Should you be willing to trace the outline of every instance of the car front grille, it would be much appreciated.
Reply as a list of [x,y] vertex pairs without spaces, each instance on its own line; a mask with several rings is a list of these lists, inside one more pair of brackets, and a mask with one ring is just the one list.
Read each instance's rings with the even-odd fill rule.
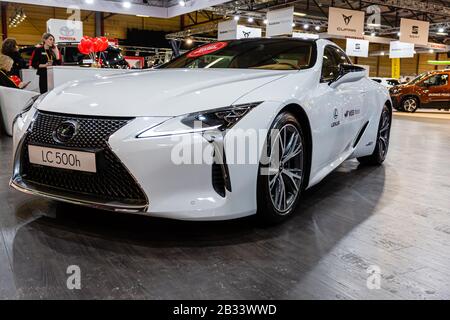
[[[44,188],[47,193],[54,192],[75,199],[88,199],[103,203],[110,202],[133,205],[147,205],[147,197],[141,188],[122,163],[109,147],[108,140],[110,136],[129,122],[133,118],[117,118],[85,117],[39,112],[26,135],[21,148],[20,173],[21,179],[27,184],[38,190]],[[72,150],[96,152],[97,164],[97,172],[93,173],[62,169],[32,164],[29,161],[28,148],[29,144]],[[56,141],[53,137],[55,131],[60,124],[67,121],[75,121],[78,125],[78,132],[70,141],[62,143]]]

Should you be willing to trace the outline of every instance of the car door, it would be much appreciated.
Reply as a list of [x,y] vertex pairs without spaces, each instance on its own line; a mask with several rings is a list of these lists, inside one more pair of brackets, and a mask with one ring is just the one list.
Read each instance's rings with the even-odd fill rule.
[[438,108],[448,108],[449,104],[450,97],[449,78],[449,73],[440,73],[432,76],[425,80],[423,83],[425,87],[423,92],[427,95],[428,105],[429,107]]
[[334,81],[339,75],[339,63],[333,50],[333,46],[328,45],[324,48],[322,60],[322,64],[320,82],[316,91],[313,95],[313,101],[314,109],[312,114],[315,120],[316,134],[318,145],[313,156],[316,164],[317,163],[320,169],[329,165],[335,161],[344,148],[345,144],[345,129],[343,125],[344,113],[347,102],[346,91],[339,88],[334,89],[329,86],[330,82]]
[[[343,107],[343,117],[342,121],[343,131],[342,136],[344,142],[339,154],[348,150],[350,146],[352,146],[364,124],[364,121],[367,117],[368,107],[369,103],[363,103],[367,93],[366,82],[368,80],[364,79],[356,82],[345,83],[336,88],[344,98]],[[343,50],[336,47],[331,47],[339,66],[341,64],[351,64],[351,61]]]

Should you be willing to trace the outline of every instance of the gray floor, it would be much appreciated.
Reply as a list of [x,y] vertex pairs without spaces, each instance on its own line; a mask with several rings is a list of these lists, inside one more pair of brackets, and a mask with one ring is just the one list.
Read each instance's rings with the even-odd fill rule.
[[[347,161],[334,173],[306,194],[296,216],[285,224],[271,228],[256,227],[252,219],[217,223],[193,223],[159,220],[136,216],[119,215],[66,205],[31,197],[9,190],[8,185],[12,139],[0,138],[0,297],[8,299],[21,298],[74,298],[229,299],[423,299],[450,298],[450,121],[395,117],[389,156],[384,166],[378,168],[358,167],[357,161]],[[81,290],[68,291],[66,270],[71,264],[81,267]],[[368,269],[381,270],[380,289],[368,289]]]

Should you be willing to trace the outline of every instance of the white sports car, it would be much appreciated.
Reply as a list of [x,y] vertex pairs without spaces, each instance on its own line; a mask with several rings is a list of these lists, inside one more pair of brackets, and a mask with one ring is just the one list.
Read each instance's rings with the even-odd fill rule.
[[248,39],[207,44],[191,51],[154,70],[124,74],[88,81],[70,82],[33,101],[16,119],[13,127],[15,158],[11,186],[20,191],[62,201],[116,211],[145,214],[150,216],[189,220],[225,220],[256,214],[266,222],[283,221],[293,213],[303,191],[316,184],[348,158],[356,158],[363,163],[379,165],[384,161],[388,150],[392,111],[390,96],[383,86],[365,77],[365,70],[353,65],[344,52],[332,42],[325,40],[284,39]]

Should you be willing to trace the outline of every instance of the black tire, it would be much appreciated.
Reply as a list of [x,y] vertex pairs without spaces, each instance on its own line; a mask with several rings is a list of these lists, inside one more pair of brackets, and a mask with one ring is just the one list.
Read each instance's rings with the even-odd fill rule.
[[382,164],[386,158],[389,147],[390,134],[392,119],[392,112],[388,106],[384,105],[380,118],[378,131],[377,134],[376,146],[374,151],[371,155],[363,157],[358,158],[359,162],[364,165],[371,165],[378,166]]
[[[259,167],[258,177],[257,198],[257,216],[259,221],[267,225],[271,225],[280,223],[291,217],[297,206],[302,193],[305,187],[307,152],[303,131],[299,122],[291,112],[282,112],[275,119],[270,129],[266,141],[263,159],[272,159],[271,155],[274,154],[274,159],[279,157],[281,161],[273,161],[272,164],[268,163],[261,163]],[[273,146],[276,143],[282,143],[283,140],[293,142],[283,149],[286,150],[286,158],[281,148],[280,156],[277,155],[276,150]],[[283,139],[280,135],[273,135],[274,129],[286,134]],[[281,189],[284,190],[284,202],[283,197],[276,199],[276,195],[282,194]],[[298,154],[290,159],[288,152],[290,147],[292,151],[289,155],[294,155],[299,150]],[[283,211],[276,207],[279,202],[281,207],[285,209]],[[270,175],[275,170],[279,170],[277,174]],[[273,166],[274,163],[280,165],[277,167]],[[269,168],[276,168],[270,171]],[[291,174],[295,173],[296,178]],[[289,192],[292,187],[292,193]]]
[[420,103],[417,97],[409,96],[407,97],[406,97],[402,100],[401,107],[402,111],[407,112],[413,113],[420,107]]

